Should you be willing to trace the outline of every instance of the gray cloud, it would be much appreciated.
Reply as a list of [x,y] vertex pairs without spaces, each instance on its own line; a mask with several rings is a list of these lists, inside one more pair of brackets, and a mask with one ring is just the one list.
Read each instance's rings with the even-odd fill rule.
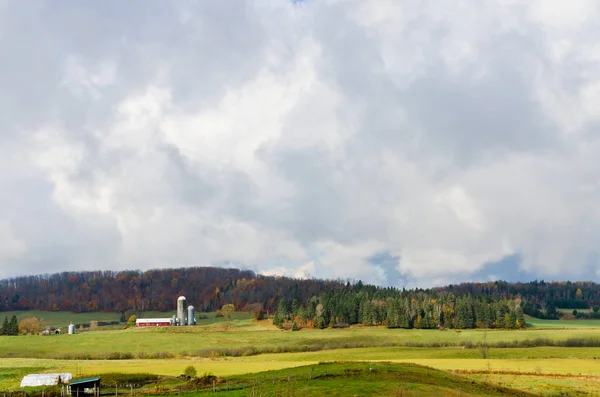
[[108,269],[233,263],[260,271],[298,276],[357,278],[385,285],[429,285],[483,278],[597,278],[600,182],[597,135],[600,75],[595,2],[579,1],[565,8],[561,2],[471,2],[459,8],[451,2],[385,1],[374,2],[257,0],[242,5],[227,2],[27,3],[0,3],[0,107],[0,277],[72,269]]

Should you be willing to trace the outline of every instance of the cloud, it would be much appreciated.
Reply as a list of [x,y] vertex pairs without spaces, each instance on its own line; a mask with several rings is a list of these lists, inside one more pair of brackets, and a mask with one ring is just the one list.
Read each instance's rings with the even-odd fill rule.
[[0,50],[5,61],[0,64],[0,203],[0,277],[75,269],[115,269],[228,263],[268,273],[302,277],[354,278],[383,285],[420,286],[482,278],[598,278],[597,230],[600,226],[597,117],[600,48],[596,20],[600,6],[590,1],[577,1],[565,9],[559,2],[473,1],[459,5],[443,1],[380,1],[374,2],[257,0],[245,4],[188,2],[131,2],[120,4],[118,13],[103,3],[59,6],[49,2],[0,4]]

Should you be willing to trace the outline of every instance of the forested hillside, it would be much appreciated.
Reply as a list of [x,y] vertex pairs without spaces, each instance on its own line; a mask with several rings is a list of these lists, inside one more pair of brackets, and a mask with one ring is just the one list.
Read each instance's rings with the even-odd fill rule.
[[177,296],[186,296],[188,303],[203,311],[213,311],[228,303],[233,303],[238,310],[242,310],[247,304],[261,303],[266,310],[274,310],[279,299],[306,301],[309,297],[330,289],[341,288],[344,284],[334,281],[312,280],[297,280],[288,278],[257,275],[252,271],[211,267],[191,267],[185,268],[114,272],[110,271],[70,272],[48,275],[39,275],[0,280],[0,311],[19,310],[36,310],[86,312],[99,311],[114,312],[137,311],[169,311],[175,309]]
[[[114,272],[110,271],[70,272],[48,275],[39,275],[0,280],[0,311],[21,310],[39,310],[85,312],[96,311],[116,312],[135,311],[170,311],[175,309],[177,296],[183,295],[200,311],[213,311],[230,302],[239,311],[254,303],[261,303],[266,310],[275,311],[280,301],[285,309],[281,320],[296,318],[301,307],[307,312],[302,321],[328,325],[339,323],[365,322],[406,325],[424,327],[449,323],[473,325],[481,324],[503,326],[508,321],[520,316],[519,311],[541,318],[558,318],[557,308],[584,309],[596,309],[578,316],[600,317],[597,306],[600,302],[600,285],[592,282],[552,282],[536,281],[525,283],[508,283],[501,281],[481,283],[465,283],[430,289],[414,289],[410,290],[363,285],[360,281],[355,283],[311,279],[305,280],[257,275],[253,271],[212,267],[191,267],[185,268]],[[322,318],[314,317],[319,303],[323,306]],[[468,314],[464,319],[454,319],[460,310]],[[401,314],[388,317],[387,312]],[[472,309],[459,309],[463,305]]]
[[280,300],[272,323],[282,328],[299,329],[305,327],[319,328],[344,326],[360,323],[366,325],[384,325],[390,328],[509,328],[520,328],[525,326],[525,313],[540,318],[558,319],[560,314],[557,308],[592,309],[587,313],[577,313],[577,318],[600,318],[600,307],[596,305],[599,297],[598,284],[590,282],[552,282],[509,283],[498,281],[486,283],[466,283],[431,289],[400,290],[393,288],[379,288],[358,283],[352,286],[325,292],[310,298],[306,304],[288,299]]

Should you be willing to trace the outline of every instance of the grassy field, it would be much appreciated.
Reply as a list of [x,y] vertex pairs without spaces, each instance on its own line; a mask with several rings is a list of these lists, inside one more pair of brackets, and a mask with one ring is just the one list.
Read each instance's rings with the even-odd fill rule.
[[531,317],[526,317],[526,321],[529,328],[560,328],[569,329],[588,328],[592,329],[595,328],[600,329],[600,320],[581,319],[559,320],[551,320],[539,319]]
[[[10,318],[13,314],[16,315],[19,321],[27,317],[35,317],[43,320],[50,326],[60,328],[66,328],[71,321],[74,325],[88,324],[92,321],[110,322],[119,321],[120,317],[119,313],[102,313],[104,312],[88,313],[53,312],[39,311],[17,311],[15,312],[4,312],[0,313],[0,321],[6,316]],[[600,328],[600,320],[580,320],[574,319],[562,320],[544,320],[526,316],[527,325],[531,328]],[[196,312],[197,326],[205,326],[224,323],[228,321],[222,317],[216,317],[214,312]],[[171,317],[175,312],[143,312],[137,313],[138,317]],[[250,314],[246,312],[234,312],[231,319],[240,321],[250,319]],[[558,309],[566,313],[571,313],[573,309]],[[582,309],[583,313],[590,310]]]
[[[42,320],[49,326],[57,328],[65,328],[71,323],[77,325],[84,324],[88,324],[92,321],[109,322],[118,322],[120,319],[120,314],[116,313],[106,313],[102,312],[86,313],[56,312],[40,311],[16,311],[12,312],[0,312],[0,322],[6,315],[10,318],[15,314],[20,322],[23,318],[35,317]],[[214,312],[196,312],[195,314],[197,325],[201,326],[227,322],[224,317],[216,317]],[[136,314],[138,317],[155,318],[171,317],[176,312],[141,312]],[[237,320],[245,320],[250,319],[250,314],[246,312],[236,312],[232,314],[232,319]]]
[[[498,381],[495,385],[478,381],[474,381],[466,377],[412,364],[383,362],[372,363],[336,362],[326,364],[312,363],[270,370],[263,365],[258,372],[243,375],[241,370],[221,374],[218,386],[221,395],[232,396],[265,395],[290,395],[315,396],[329,395],[340,396],[354,395],[367,396],[393,395],[404,396],[430,396],[441,395],[464,396],[482,396],[527,395],[526,393],[508,389],[504,386],[500,386]],[[55,368],[48,362],[24,360],[12,362],[13,367],[7,368],[5,363],[0,366],[0,376],[5,373],[9,376],[17,374],[21,376],[28,371],[42,368],[61,371],[72,370],[69,366]],[[119,366],[127,373],[152,372],[164,372],[149,363],[131,366],[129,362]],[[97,366],[95,361],[86,369],[92,369],[94,374],[111,373],[114,368]],[[212,392],[210,385],[207,390],[192,391],[184,394],[189,396],[202,395]],[[203,374],[203,367],[196,362],[191,363]],[[190,361],[176,363],[181,367],[189,365]],[[175,360],[171,361],[167,368],[174,368]],[[12,384],[4,383],[8,387],[17,385],[16,379]],[[32,364],[42,365],[42,367],[31,367]]]
[[[557,312],[558,311],[562,313],[572,313],[574,309],[562,308],[557,308]],[[577,309],[576,308],[577,312],[586,313],[590,313],[592,310],[588,308],[584,309]]]
[[[293,368],[325,362],[343,361],[364,365],[368,362],[391,366],[412,363],[447,371],[461,371],[471,378],[545,395],[558,395],[571,389],[570,395],[586,395],[590,385],[600,384],[600,347],[572,347],[488,348],[485,359],[480,348],[464,348],[465,341],[475,343],[485,340],[490,344],[501,342],[531,340],[539,338],[551,341],[562,341],[571,338],[600,340],[600,330],[592,328],[593,320],[557,321],[579,326],[571,329],[553,326],[552,320],[532,321],[535,327],[524,330],[408,330],[358,326],[346,329],[306,330],[295,332],[277,330],[268,320],[257,322],[247,319],[248,313],[238,313],[230,325],[210,313],[205,326],[188,327],[112,330],[79,333],[75,335],[0,337],[0,390],[17,388],[23,374],[34,372],[75,372],[78,366],[84,375],[106,374],[112,372],[136,373],[144,372],[162,375],[178,376],[190,363],[201,373],[210,372],[222,377],[250,377],[265,371],[289,371]],[[385,378],[361,378],[351,389],[363,384],[376,383],[373,389],[387,393],[399,393],[397,380],[391,383]],[[418,383],[412,386],[406,384],[406,394],[410,389],[419,395],[444,392],[441,387]],[[80,360],[85,356],[123,358],[113,353],[128,353],[134,360]],[[314,382],[302,385],[307,391],[304,395],[315,395],[320,390]],[[447,345],[442,347],[416,347],[433,343]],[[464,389],[459,395],[495,395],[491,394],[470,394]],[[328,379],[335,386],[341,379]],[[63,320],[72,314],[63,314]],[[53,321],[62,321],[58,315]],[[152,354],[153,359],[145,358]]]
[[297,332],[282,331],[273,327],[268,320],[257,322],[249,320],[233,320],[230,328],[226,328],[224,322],[202,327],[177,327],[86,332],[81,334],[44,337],[34,336],[0,337],[0,356],[10,357],[61,358],[109,358],[112,353],[127,352],[133,358],[150,358],[192,356],[208,357],[213,352],[237,356],[268,352],[304,351],[354,347],[402,346],[408,344],[439,344],[456,345],[481,342],[484,338],[491,344],[502,342],[532,340],[539,338],[555,341],[563,341],[570,338],[599,340],[600,332],[596,329],[588,328],[561,330],[538,328],[523,330],[470,330],[456,331],[388,329],[384,327],[354,327],[346,329],[304,330]]
[[[325,395],[338,396],[455,396],[459,397],[474,396],[530,396],[531,394],[502,386],[474,380],[425,367],[411,364],[379,363],[373,365],[335,362],[295,368],[291,370],[265,372],[243,377],[234,377],[228,380],[233,386],[245,382],[246,386],[241,390],[226,392],[226,396],[246,396],[250,395],[287,396],[299,395],[306,396],[321,396]],[[219,390],[223,390],[222,383]]]

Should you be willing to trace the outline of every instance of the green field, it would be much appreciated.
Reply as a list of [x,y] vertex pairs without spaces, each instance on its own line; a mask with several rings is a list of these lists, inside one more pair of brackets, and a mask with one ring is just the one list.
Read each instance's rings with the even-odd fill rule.
[[[336,362],[327,364],[313,363],[307,365],[296,365],[282,369],[267,370],[263,365],[259,372],[247,374],[232,372],[226,378],[220,377],[217,387],[220,395],[235,396],[262,395],[287,395],[318,396],[329,394],[336,396],[356,395],[365,396],[396,395],[422,396],[441,395],[464,396],[491,396],[518,395],[527,396],[527,393],[480,381],[475,381],[467,377],[408,363],[379,362],[375,363]],[[6,363],[0,366],[0,380],[3,373],[9,377],[17,375],[21,376],[29,371],[45,368],[26,366],[37,363],[23,361],[19,362],[15,361],[12,368],[5,368]],[[172,380],[162,383],[171,387],[174,392],[180,393],[178,387],[187,387],[189,396],[210,394],[212,387],[205,388],[192,386],[191,390],[184,382]],[[141,370],[153,369],[149,366],[131,367],[127,365],[122,365],[123,372],[137,373]],[[108,367],[103,368],[94,364],[88,368],[99,374],[110,372]],[[12,384],[0,381],[0,387],[5,386],[11,387],[17,384],[16,379]],[[63,371],[71,369],[67,367],[54,368],[44,367],[50,369]],[[195,367],[202,370],[202,365],[194,363]],[[190,365],[188,363],[178,363],[178,365]],[[162,372],[155,368],[155,372]]]
[[589,328],[595,328],[600,329],[600,320],[579,319],[565,320],[551,320],[539,319],[531,317],[526,316],[527,325],[531,328],[562,328],[566,329]]
[[[10,318],[15,314],[20,322],[25,318],[34,317],[44,321],[49,326],[57,328],[65,328],[71,323],[77,326],[81,324],[88,324],[92,321],[107,322],[118,322],[120,319],[120,314],[116,313],[95,312],[89,313],[54,312],[42,311],[15,311],[13,312],[0,312],[0,322],[6,316]],[[222,317],[216,317],[214,312],[196,312],[195,316],[198,326],[215,324],[228,321]],[[175,312],[141,312],[136,315],[140,317],[154,318],[171,317]],[[250,314],[246,312],[236,312],[232,314],[232,319],[237,320],[245,320],[250,319]]]
[[[490,347],[484,351],[474,344],[485,341],[490,345],[514,341],[564,341],[571,338],[588,341],[600,341],[600,329],[594,329],[595,320],[557,320],[572,327],[553,326],[556,321],[528,319],[534,327],[522,330],[410,330],[355,326],[344,329],[307,329],[296,332],[278,330],[267,320],[258,322],[248,319],[248,313],[238,313],[229,326],[227,322],[211,313],[203,326],[166,328],[103,330],[66,335],[44,337],[36,336],[0,337],[0,389],[16,389],[23,374],[34,372],[75,372],[78,367],[84,376],[114,372],[133,373],[147,372],[160,375],[177,376],[191,363],[201,373],[209,372],[233,381],[240,377],[267,376],[265,371],[287,371],[302,366],[341,361],[363,366],[372,363],[389,366],[391,372],[400,370],[395,365],[413,363],[445,371],[459,371],[461,377],[513,387],[538,394],[553,395],[567,391],[573,395],[587,395],[591,385],[600,383],[600,344],[596,347]],[[443,392],[426,382],[402,385],[397,380],[389,383],[388,375],[377,378],[360,378],[351,389],[359,389],[360,384],[371,384],[375,391],[390,393],[414,391],[418,395]],[[328,376],[326,388],[321,390],[312,381],[301,385],[307,390],[303,395],[317,395],[331,386],[334,394],[343,380]],[[21,315],[46,317],[58,322],[74,315],[61,313],[52,314],[28,312]],[[464,390],[459,395],[491,395],[483,391],[472,394]],[[110,319],[89,318],[101,321]]]
[[0,338],[0,356],[8,357],[63,358],[108,358],[111,353],[126,352],[132,356],[123,358],[167,357],[188,356],[209,357],[212,352],[231,356],[252,355],[263,352],[269,353],[290,352],[343,348],[418,345],[438,347],[432,344],[456,346],[467,343],[475,344],[486,339],[489,344],[504,342],[543,339],[551,341],[563,341],[569,338],[588,339],[600,339],[600,331],[592,328],[568,329],[557,333],[555,329],[503,330],[467,330],[457,331],[388,329],[384,327],[354,327],[345,329],[305,330],[297,332],[281,331],[272,326],[269,321],[234,320],[228,330],[224,322],[202,327],[177,327],[100,331],[48,337],[22,336],[16,339],[8,337]]

